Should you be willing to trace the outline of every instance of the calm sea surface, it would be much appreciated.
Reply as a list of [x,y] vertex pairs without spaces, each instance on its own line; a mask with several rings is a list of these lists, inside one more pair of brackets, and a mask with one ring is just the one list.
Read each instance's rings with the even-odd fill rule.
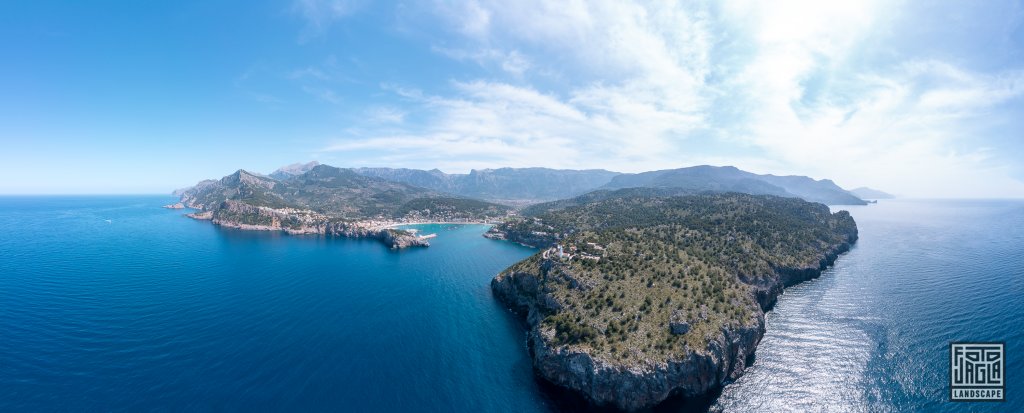
[[[160,209],[170,197],[0,197],[0,411],[88,410],[239,411],[267,410],[340,411],[557,411],[573,405],[534,379],[520,326],[490,295],[489,280],[501,269],[533,253],[531,249],[481,237],[484,226],[421,225],[422,231],[439,234],[429,248],[393,252],[376,242],[229,230],[182,217],[182,211]],[[713,408],[729,411],[902,411],[927,410],[1024,411],[1024,203],[1015,201],[884,201],[877,205],[850,208],[860,228],[861,241],[819,279],[788,289],[768,318],[768,331],[754,365],[742,379],[727,387]],[[1008,361],[1007,403],[954,405],[948,402],[948,342],[969,340],[1006,341]]]

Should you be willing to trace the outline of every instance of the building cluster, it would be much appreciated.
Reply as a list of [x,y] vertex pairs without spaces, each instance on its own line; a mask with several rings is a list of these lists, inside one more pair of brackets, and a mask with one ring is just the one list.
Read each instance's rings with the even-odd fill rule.
[[556,244],[542,253],[543,259],[557,259],[563,261],[570,261],[574,259],[600,261],[605,248],[602,246],[592,242],[588,242],[581,248],[574,245],[570,245]]

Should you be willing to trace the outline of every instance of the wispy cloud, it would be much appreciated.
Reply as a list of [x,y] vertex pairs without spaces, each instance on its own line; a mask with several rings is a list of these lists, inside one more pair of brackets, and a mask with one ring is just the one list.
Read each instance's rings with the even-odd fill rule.
[[505,51],[497,49],[480,49],[476,50],[454,49],[446,48],[438,46],[433,46],[432,50],[456,60],[463,61],[471,61],[485,67],[493,65],[510,74],[520,77],[533,66],[532,62],[525,56],[517,50]]

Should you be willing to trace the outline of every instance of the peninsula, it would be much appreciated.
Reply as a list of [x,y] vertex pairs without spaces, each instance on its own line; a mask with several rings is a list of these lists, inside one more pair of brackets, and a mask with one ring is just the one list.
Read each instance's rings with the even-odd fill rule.
[[827,206],[794,198],[733,193],[669,196],[636,195],[634,191],[622,191],[560,209],[535,208],[542,213],[511,219],[493,228],[486,236],[533,245],[543,250],[497,275],[490,284],[497,298],[525,319],[528,330],[528,345],[537,374],[553,383],[579,393],[595,404],[633,410],[651,407],[673,395],[700,396],[722,386],[742,375],[765,331],[764,315],[786,286],[816,277],[857,239],[857,226],[847,211],[831,213]]

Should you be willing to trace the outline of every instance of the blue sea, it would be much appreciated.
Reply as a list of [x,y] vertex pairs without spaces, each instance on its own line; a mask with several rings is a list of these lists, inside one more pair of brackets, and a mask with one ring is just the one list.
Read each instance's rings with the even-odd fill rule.
[[[488,282],[498,271],[533,253],[532,249],[481,237],[485,225],[426,225],[419,230],[438,234],[429,248],[392,251],[377,242],[232,230],[185,218],[182,211],[159,208],[174,199],[163,196],[54,196],[50,197],[0,197],[0,411],[437,411],[560,412],[582,406],[534,378],[519,321],[492,298]],[[859,224],[860,241],[820,278],[788,289],[768,318],[766,335],[747,374],[726,388],[710,409],[732,411],[1024,411],[1024,201],[882,201],[876,205],[848,208]],[[1003,403],[948,403],[949,341],[1005,341],[1007,349],[1007,401]],[[708,404],[668,403],[657,410],[708,409]]]

